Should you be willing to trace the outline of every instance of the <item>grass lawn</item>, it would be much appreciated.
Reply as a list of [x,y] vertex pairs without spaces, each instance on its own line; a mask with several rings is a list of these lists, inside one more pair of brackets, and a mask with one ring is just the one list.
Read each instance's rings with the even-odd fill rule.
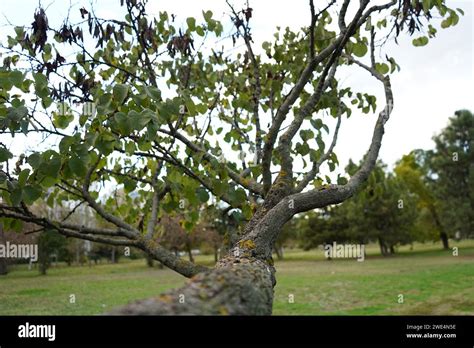
[[[439,244],[415,244],[412,251],[408,246],[400,248],[397,255],[386,258],[380,256],[376,245],[366,248],[368,256],[363,263],[352,260],[324,260],[322,250],[303,251],[295,250],[286,252],[285,260],[276,262],[278,284],[275,289],[274,314],[281,315],[368,315],[427,314],[442,315],[467,314],[474,315],[474,240],[457,243],[453,241],[452,246],[459,246],[459,256],[453,256],[451,251],[442,251]],[[0,315],[81,315],[100,314],[112,308],[137,299],[155,296],[165,290],[182,285],[185,279],[173,271],[147,267],[144,260],[122,260],[119,264],[102,264],[90,267],[74,267],[60,266],[49,269],[47,276],[40,276],[36,270],[28,271],[25,266],[16,266],[8,275],[0,277]],[[212,265],[212,256],[197,256],[197,262]],[[71,294],[75,295],[76,303],[70,304]],[[399,295],[403,295],[404,303],[398,303]],[[291,294],[295,303],[288,303]]]

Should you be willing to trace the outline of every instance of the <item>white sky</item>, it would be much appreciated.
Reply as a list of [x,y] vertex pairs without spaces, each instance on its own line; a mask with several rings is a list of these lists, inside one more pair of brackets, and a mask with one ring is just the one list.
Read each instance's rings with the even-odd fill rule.
[[[473,1],[460,1],[450,0],[448,6],[462,8],[465,12],[458,25],[453,28],[438,31],[437,38],[431,40],[428,46],[417,48],[411,45],[411,38],[401,35],[398,46],[391,41],[383,51],[383,55],[393,56],[401,67],[401,71],[391,76],[395,102],[395,107],[390,120],[387,124],[380,157],[385,162],[391,165],[404,154],[416,148],[429,148],[433,147],[432,136],[446,126],[448,119],[456,110],[466,108],[474,111],[473,92],[474,71],[473,66]],[[253,8],[253,35],[257,52],[261,50],[261,42],[267,40],[272,41],[276,26],[288,27],[296,29],[309,23],[308,0],[276,1],[252,0],[249,5]],[[376,114],[365,115],[354,112],[350,119],[343,121],[335,150],[341,163],[340,172],[350,157],[357,162],[368,149]],[[229,11],[224,0],[178,0],[168,1],[150,0],[150,8],[152,13],[166,10],[177,15],[178,20],[184,21],[187,16],[201,17],[201,10],[212,10],[216,19],[227,21]],[[14,25],[30,25],[33,13],[38,4],[38,0],[20,0],[14,1],[0,0],[0,41],[12,30],[4,26],[6,17]],[[345,76],[339,75],[343,84],[375,94],[379,110],[383,105],[383,94],[379,84],[364,71],[358,71]],[[42,1],[43,6],[51,5],[47,12],[50,23],[60,23],[67,13],[69,1]],[[112,16],[116,13],[121,13],[118,0],[94,0],[97,15]],[[89,9],[89,1],[79,0],[70,2],[78,9],[83,6]],[[244,1],[234,0],[237,9],[242,8]],[[327,2],[318,0],[314,2],[323,6]],[[18,143],[14,147],[22,146]]]

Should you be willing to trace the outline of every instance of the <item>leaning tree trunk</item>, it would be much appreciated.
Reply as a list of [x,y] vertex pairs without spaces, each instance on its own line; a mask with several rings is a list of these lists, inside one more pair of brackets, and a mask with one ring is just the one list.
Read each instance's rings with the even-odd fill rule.
[[139,301],[113,311],[109,314],[128,315],[164,315],[168,314],[191,315],[271,315],[272,311],[274,278],[274,269],[262,261],[252,257],[240,257],[228,256],[217,263],[214,269],[199,274],[191,278],[186,285],[179,289],[175,289],[165,293],[156,298]]

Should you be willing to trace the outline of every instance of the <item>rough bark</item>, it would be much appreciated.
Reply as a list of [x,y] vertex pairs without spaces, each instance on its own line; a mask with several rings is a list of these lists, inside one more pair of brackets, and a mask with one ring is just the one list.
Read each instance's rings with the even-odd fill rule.
[[115,310],[109,313],[115,315],[166,315],[170,314],[189,315],[270,315],[272,311],[274,278],[274,268],[259,260],[251,257],[229,257],[221,259],[213,270],[207,271],[192,277],[182,288],[169,291],[157,297],[136,302]]

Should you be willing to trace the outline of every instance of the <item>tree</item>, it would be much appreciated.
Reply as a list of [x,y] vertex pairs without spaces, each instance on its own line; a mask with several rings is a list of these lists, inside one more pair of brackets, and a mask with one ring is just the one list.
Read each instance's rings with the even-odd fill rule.
[[39,271],[41,275],[46,275],[47,271],[51,264],[51,259],[54,252],[57,260],[59,254],[66,248],[66,238],[60,234],[56,230],[48,229],[42,232],[41,232],[38,238],[38,255]]
[[218,262],[223,246],[224,240],[224,236],[226,229],[224,226],[224,230],[221,229],[222,223],[221,219],[217,218],[217,216],[222,216],[223,212],[218,209],[208,209],[210,208],[204,210],[200,217],[200,220],[192,232],[195,234],[198,246],[211,249],[214,255],[214,261]]
[[298,229],[297,222],[294,218],[286,223],[283,227],[276,240],[274,244],[274,252],[279,260],[282,260],[284,257],[284,246],[287,246],[289,244],[294,244],[294,240],[297,234],[296,232]]
[[181,226],[179,217],[163,216],[160,221],[160,226],[161,230],[158,234],[157,241],[159,244],[164,246],[173,251],[177,255],[180,250],[184,250],[188,255],[190,263],[194,263],[194,259],[192,253],[192,249],[196,246],[197,242],[197,238],[196,234],[192,232],[188,232]]
[[[340,203],[352,196],[368,177],[377,159],[385,127],[394,106],[390,75],[398,68],[394,58],[375,60],[376,39],[399,35],[405,30],[418,36],[412,41],[415,46],[425,45],[429,39],[420,33],[436,12],[443,18],[442,28],[457,24],[458,15],[441,0],[425,1],[392,0],[380,5],[371,5],[369,0],[332,2],[318,11],[310,0],[310,23],[299,32],[279,30],[273,42],[263,42],[261,53],[255,49],[251,34],[252,8],[247,7],[240,11],[230,8],[235,33],[228,40],[244,42],[243,50],[230,55],[218,49],[201,50],[203,40],[219,40],[224,28],[211,11],[203,11],[203,20],[191,17],[182,22],[162,11],[156,19],[147,13],[146,1],[121,0],[125,13],[125,20],[97,18],[91,9],[82,8],[69,16],[59,29],[50,28],[45,9],[37,8],[31,28],[16,27],[14,36],[9,37],[0,78],[0,129],[12,135],[39,133],[57,141],[32,153],[14,155],[4,145],[0,149],[0,161],[15,164],[2,171],[1,190],[5,202],[0,207],[0,215],[9,223],[11,219],[31,222],[69,236],[113,245],[134,246],[184,276],[193,278],[189,284],[156,299],[130,305],[117,313],[271,314],[275,281],[272,250],[283,225],[296,214]],[[241,216],[242,225],[230,251],[211,270],[184,260],[154,241],[159,217],[178,210],[183,217],[183,227],[190,231],[199,219],[199,205],[212,202],[228,206]],[[341,67],[364,70],[379,82],[385,93],[385,107],[379,107],[370,147],[359,170],[347,180],[333,184],[319,172],[324,163],[333,171],[338,163],[334,150],[342,118],[350,116],[353,108],[367,114],[377,109],[375,96],[339,85],[337,77]],[[86,227],[33,214],[27,207],[41,197],[49,202],[72,201],[86,204],[113,228]],[[126,194],[121,200],[104,193],[110,186],[119,185]],[[328,131],[331,118],[336,124],[329,146],[324,146]],[[73,102],[86,105],[83,114],[76,115]],[[186,297],[186,307],[178,303],[178,293]],[[304,163],[302,174],[294,169],[294,163]],[[430,24],[429,34],[432,38],[437,30]],[[26,101],[32,93],[36,102],[32,105]],[[15,66],[21,63],[27,70],[20,70]],[[335,19],[336,29],[329,25]],[[79,24],[72,23],[74,14]],[[53,103],[60,103],[55,112]]]
[[449,249],[449,244],[448,235],[441,221],[439,212],[441,201],[436,198],[435,193],[435,188],[433,184],[429,182],[427,175],[426,160],[426,153],[422,150],[414,150],[409,154],[402,157],[395,167],[394,171],[399,178],[404,182],[408,189],[419,197],[419,202],[418,207],[422,213],[419,215],[420,219],[426,219],[426,214],[423,214],[424,210],[429,216],[432,224],[425,225],[425,229],[435,229],[438,233],[444,249]]
[[438,135],[434,137],[435,149],[427,152],[428,178],[432,184],[434,196],[440,201],[440,218],[448,233],[453,236],[457,233],[464,237],[471,237],[474,232],[474,151],[473,147],[474,137],[474,116],[469,110],[461,110],[456,112],[454,116],[450,118],[448,126]]
[[382,255],[394,254],[396,245],[402,245],[411,243],[415,240],[414,231],[414,227],[417,216],[417,206],[418,198],[410,193],[404,182],[389,173],[386,177],[384,172],[379,181],[369,182],[370,189],[361,193],[361,202],[364,206],[363,221],[356,226],[360,229],[373,229],[379,243]]

